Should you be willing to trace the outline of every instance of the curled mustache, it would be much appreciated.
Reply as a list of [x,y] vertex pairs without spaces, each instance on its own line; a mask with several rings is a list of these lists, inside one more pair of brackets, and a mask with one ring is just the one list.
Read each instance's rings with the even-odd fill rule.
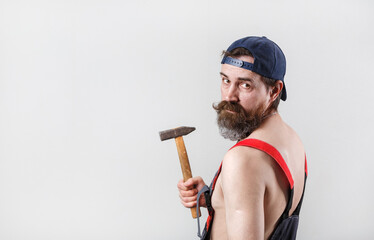
[[213,104],[213,108],[215,109],[218,114],[222,114],[220,113],[225,110],[228,111],[234,112],[240,115],[238,116],[241,117],[246,117],[246,112],[243,107],[239,104],[235,102],[223,101],[222,101],[217,104]]

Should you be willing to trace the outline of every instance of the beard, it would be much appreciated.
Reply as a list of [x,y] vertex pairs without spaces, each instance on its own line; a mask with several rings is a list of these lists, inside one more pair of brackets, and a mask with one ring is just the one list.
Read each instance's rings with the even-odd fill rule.
[[213,104],[213,108],[217,111],[217,122],[219,129],[221,135],[225,138],[230,140],[235,141],[241,140],[249,136],[252,132],[258,128],[266,117],[268,111],[265,111],[265,107],[262,105],[254,109],[247,111],[239,104],[235,102],[222,101],[217,104]]

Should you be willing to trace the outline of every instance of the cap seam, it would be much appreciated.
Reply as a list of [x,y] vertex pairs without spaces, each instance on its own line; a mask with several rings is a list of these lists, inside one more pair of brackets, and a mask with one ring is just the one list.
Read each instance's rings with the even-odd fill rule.
[[273,56],[275,60],[274,63],[271,75],[272,80],[274,77],[274,70],[277,63],[277,59],[275,55],[275,47],[273,43]]

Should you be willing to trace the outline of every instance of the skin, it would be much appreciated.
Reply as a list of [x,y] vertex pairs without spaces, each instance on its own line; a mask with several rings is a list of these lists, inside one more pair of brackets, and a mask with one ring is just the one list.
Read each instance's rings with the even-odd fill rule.
[[[288,197],[289,184],[285,175],[275,160],[265,153],[253,148],[240,146],[228,151],[224,157],[221,174],[218,179],[212,197],[212,205],[215,210],[215,216],[212,227],[211,238],[215,240],[224,239],[236,240],[247,239],[268,239],[275,227],[278,220],[285,208]],[[305,155],[303,146],[295,131],[286,124],[277,111],[273,112],[248,138],[255,138],[269,143],[279,151],[287,163],[294,180],[294,196],[290,214],[294,211],[301,197],[304,183],[304,165]],[[268,108],[280,93],[283,85],[279,80],[274,88],[268,89],[261,80],[261,76],[254,72],[223,63],[220,75],[222,79],[221,88],[221,96],[223,100],[238,102],[244,109],[249,110],[261,106]],[[182,204],[188,208],[196,206],[197,193],[206,184],[201,177],[194,177],[183,183],[182,179],[177,185]],[[242,56],[237,59],[253,63],[253,58],[248,56]],[[205,198],[200,198],[200,205],[205,207]]]

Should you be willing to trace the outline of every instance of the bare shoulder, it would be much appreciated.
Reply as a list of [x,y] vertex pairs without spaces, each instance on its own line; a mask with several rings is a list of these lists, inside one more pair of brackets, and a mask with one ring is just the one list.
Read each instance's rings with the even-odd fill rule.
[[[222,168],[222,177],[223,182],[230,185],[241,186],[243,182],[247,187],[249,183],[253,188],[254,184],[259,186],[265,188],[266,183],[268,174],[272,172],[273,166],[272,167],[273,162],[270,156],[260,150],[249,147],[239,146],[234,148],[227,152],[224,158]],[[226,186],[231,188],[234,186]]]
[[224,157],[223,164],[224,167],[231,168],[239,168],[244,166],[259,167],[264,162],[260,160],[268,157],[269,156],[265,153],[261,151],[254,148],[243,146],[238,146],[228,151]]

